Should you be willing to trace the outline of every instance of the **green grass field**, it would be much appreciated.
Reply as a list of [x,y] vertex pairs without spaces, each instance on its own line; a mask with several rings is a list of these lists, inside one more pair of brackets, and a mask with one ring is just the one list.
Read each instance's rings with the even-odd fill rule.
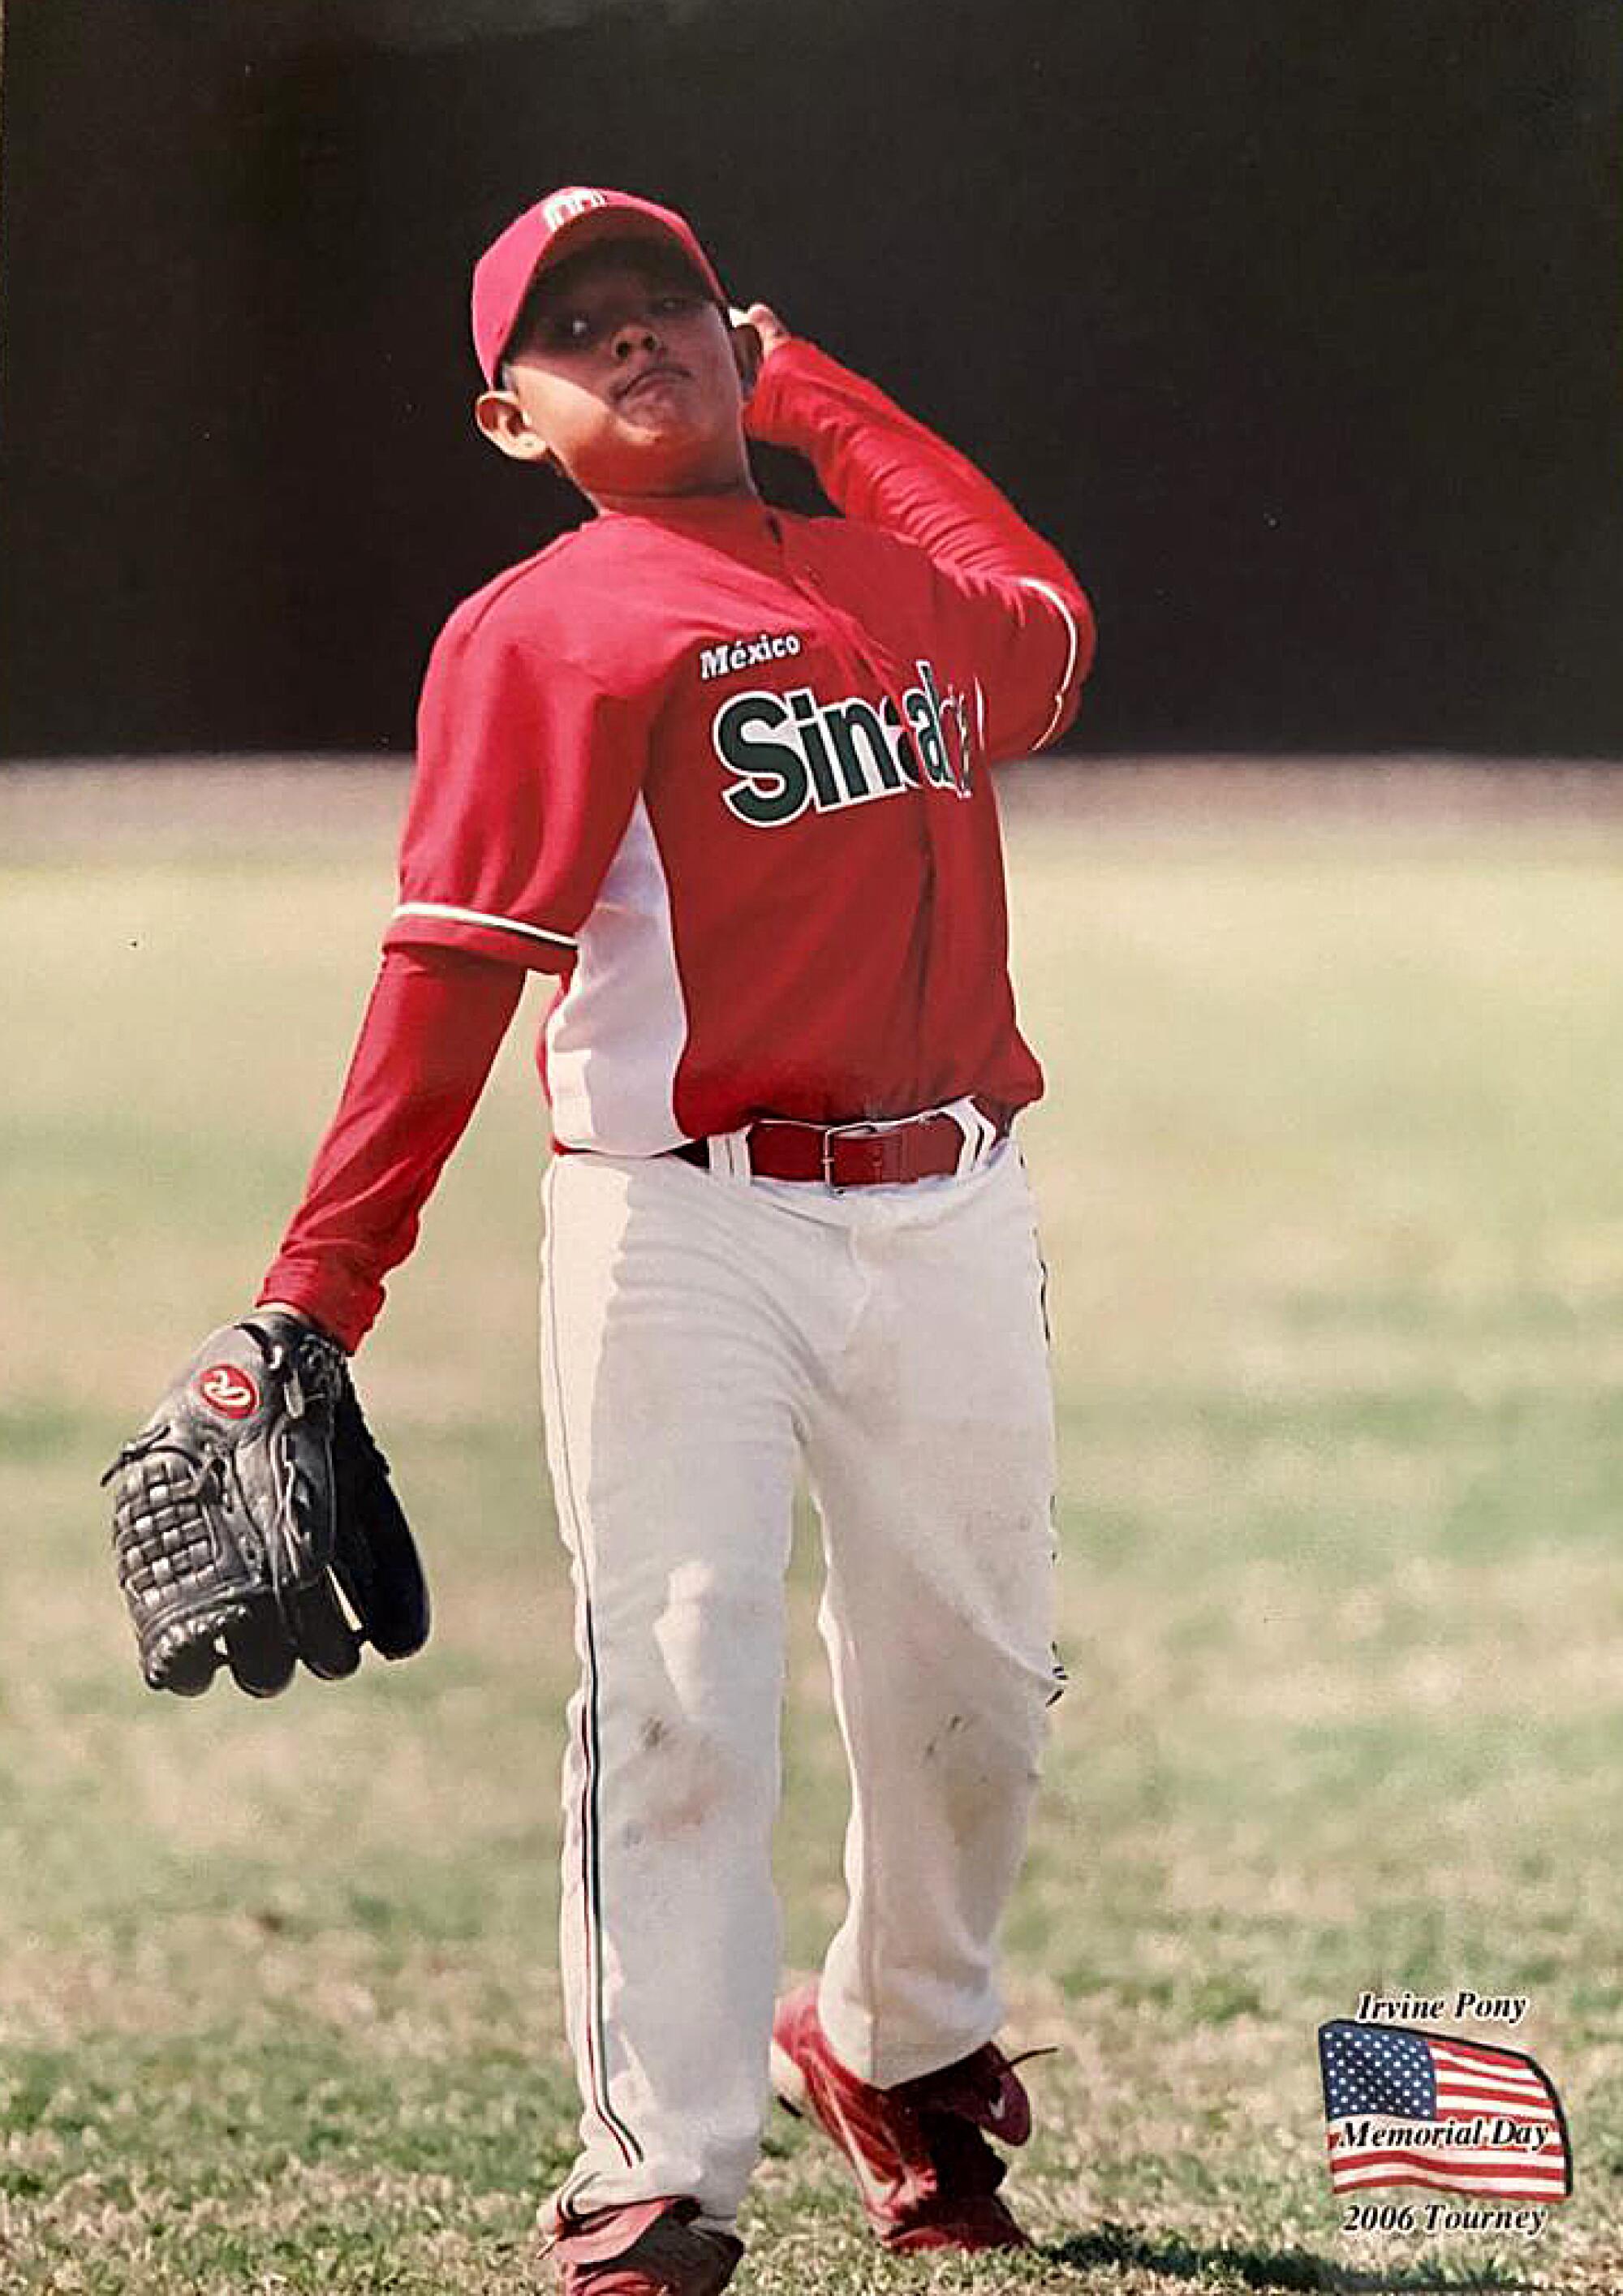
[[[1023,815],[1011,827],[1022,1007],[1052,1082],[1025,1135],[1045,1213],[1062,1421],[1065,1651],[1071,1670],[1029,1869],[1009,1924],[1012,2045],[1058,2044],[1029,2070],[1041,2127],[1012,2185],[1041,2247],[1016,2262],[879,2259],[827,2152],[779,2120],[749,2208],[748,2292],[1360,2290],[1623,2287],[1623,1956],[1619,1951],[1623,1446],[1623,828],[1604,820],[1229,816],[1208,783],[1200,810]],[[491,2296],[532,2286],[531,2211],[571,2152],[573,2109],[553,1977],[555,1770],[570,1662],[565,1581],[540,1472],[532,1357],[540,1124],[521,1026],[358,1371],[430,1562],[438,1630],[420,1660],[258,1705],[223,1687],[192,1705],[145,1693],[111,1573],[98,1472],[179,1359],[250,1297],[335,1095],[389,894],[393,797],[372,782],[330,805],[315,780],[185,816],[164,783],[143,827],[138,783],[57,814],[45,779],[0,815],[0,2291],[160,2296],[217,2291]],[[1574,2135],[1578,2190],[1534,2242],[1344,2235],[1324,2173],[1314,2030],[1370,1988],[1530,1994],[1519,2033],[1562,2087]],[[811,1625],[812,1566],[800,1556],[780,1863],[790,1965],[813,1967],[836,1916],[843,1787]],[[209,824],[243,816],[225,861]]]

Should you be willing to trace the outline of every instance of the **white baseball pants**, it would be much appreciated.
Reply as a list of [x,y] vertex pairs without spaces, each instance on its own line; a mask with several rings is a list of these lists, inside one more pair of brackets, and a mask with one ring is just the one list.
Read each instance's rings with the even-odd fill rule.
[[1053,1438],[1038,1250],[1022,1160],[1007,1144],[970,1175],[833,1194],[821,1186],[722,1177],[677,1160],[560,1155],[546,1178],[542,1354],[549,1464],[574,1578],[581,1682],[568,1718],[561,1946],[568,2025],[583,2098],[581,2157],[556,2201],[576,2214],[654,2194],[693,2196],[710,2220],[731,2221],[754,2164],[768,2098],[768,2046],[780,1950],[770,1846],[778,1797],[785,1578],[798,1462],[804,1459],[822,1524],[828,1578],[820,1617],[853,1784],[844,1862],[849,1905],[822,1973],[821,2015],[835,2053],[864,2079],[889,2087],[968,2054],[998,2029],[996,1931],[1020,1864],[1055,1677],[1052,1642]]

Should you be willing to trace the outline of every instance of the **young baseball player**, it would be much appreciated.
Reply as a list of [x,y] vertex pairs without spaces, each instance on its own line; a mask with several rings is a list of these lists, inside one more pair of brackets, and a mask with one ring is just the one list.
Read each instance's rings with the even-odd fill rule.
[[[580,1684],[569,1715],[561,1952],[582,2108],[578,2163],[545,2212],[562,2286],[580,2296],[709,2296],[729,2279],[772,2075],[844,2152],[876,2234],[894,2250],[1020,2245],[989,2136],[1020,2144],[1030,2120],[1024,2089],[997,2045],[996,1929],[1019,1864],[1055,1674],[1052,1645],[1052,1423],[1034,1214],[1011,1125],[1042,1085],[1013,1014],[993,764],[1051,743],[1070,722],[1092,650],[1088,606],[1067,568],[967,462],[759,305],[736,323],[707,255],[681,217],[624,193],[573,187],[529,208],[485,252],[473,278],[479,427],[505,455],[566,473],[596,515],[461,605],[427,671],[397,909],[339,1111],[263,1291],[355,1348],[473,1105],[529,971],[557,980],[539,1051],[556,1150],[545,1184],[543,1363],[549,1464],[575,1588]],[[803,1463],[820,1512],[828,1574],[821,1620],[851,1773],[848,1910],[818,1980],[774,2007],[780,1946],[770,1868],[791,1494]],[[753,486],[746,436],[801,451],[841,516],[810,520],[769,509]]]

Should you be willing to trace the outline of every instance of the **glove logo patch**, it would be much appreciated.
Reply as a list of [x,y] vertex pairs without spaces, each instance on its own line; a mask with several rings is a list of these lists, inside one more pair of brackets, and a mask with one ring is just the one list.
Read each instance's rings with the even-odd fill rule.
[[219,1414],[233,1419],[243,1419],[258,1408],[260,1398],[251,1375],[233,1364],[218,1363],[206,1367],[196,1379],[196,1389],[202,1400]]

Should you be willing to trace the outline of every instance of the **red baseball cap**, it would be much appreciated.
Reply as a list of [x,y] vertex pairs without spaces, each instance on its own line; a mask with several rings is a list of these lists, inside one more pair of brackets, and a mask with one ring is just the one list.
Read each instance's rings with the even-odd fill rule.
[[553,191],[512,220],[480,256],[473,274],[471,305],[472,332],[480,365],[488,383],[494,386],[503,353],[533,282],[545,266],[600,241],[636,237],[675,248],[719,304],[727,300],[714,268],[690,225],[676,212],[621,191],[576,185]]

